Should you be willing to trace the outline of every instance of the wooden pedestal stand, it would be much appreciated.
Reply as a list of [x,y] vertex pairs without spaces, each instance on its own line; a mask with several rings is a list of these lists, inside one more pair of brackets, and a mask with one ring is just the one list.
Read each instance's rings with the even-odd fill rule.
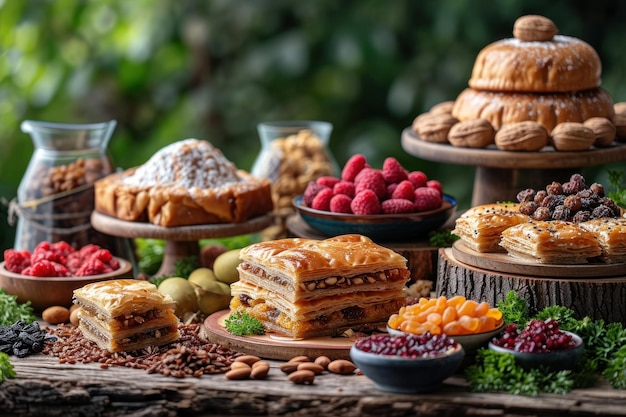
[[[505,298],[507,292],[512,290],[526,300],[531,315],[548,306],[559,305],[572,309],[579,318],[587,316],[593,319],[601,319],[607,322],[619,322],[626,325],[626,264],[567,265],[540,265],[513,261],[504,254],[479,254],[468,249],[458,240],[453,247],[439,250],[436,294],[448,297],[462,295],[469,299],[486,301],[493,305]],[[463,258],[464,262],[458,259]]]
[[175,269],[175,264],[177,260],[191,256],[199,256],[199,247],[198,240],[203,239],[236,236],[258,232],[272,224],[272,215],[267,215],[251,219],[246,222],[240,223],[216,224],[197,225],[174,227],[163,227],[148,223],[130,222],[117,219],[94,211],[91,217],[92,226],[97,230],[113,236],[132,238],[147,238],[162,239],[166,240],[163,260],[159,270],[155,276],[171,275]]
[[538,152],[510,152],[498,150],[495,145],[482,149],[459,148],[446,144],[428,142],[417,137],[409,126],[402,133],[402,147],[410,154],[426,160],[463,165],[474,165],[476,169],[473,187],[472,206],[500,201],[514,201],[518,192],[526,188],[540,189],[554,181],[566,182],[573,173],[579,173],[583,167],[602,165],[626,160],[626,144],[615,142],[613,146],[605,148],[594,148],[588,151],[574,152],[555,151],[550,145]]

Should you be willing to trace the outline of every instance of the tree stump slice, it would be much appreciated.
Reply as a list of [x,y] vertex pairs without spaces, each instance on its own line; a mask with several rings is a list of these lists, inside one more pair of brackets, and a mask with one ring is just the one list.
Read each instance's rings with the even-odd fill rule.
[[554,277],[541,277],[513,274],[483,269],[462,263],[455,258],[451,248],[439,249],[436,295],[449,297],[461,295],[474,300],[487,301],[493,306],[505,298],[508,291],[514,291],[527,302],[531,316],[546,307],[556,305],[567,307],[573,310],[579,319],[586,316],[595,320],[601,319],[607,322],[619,322],[626,326],[626,276],[608,277],[570,277],[566,278]]

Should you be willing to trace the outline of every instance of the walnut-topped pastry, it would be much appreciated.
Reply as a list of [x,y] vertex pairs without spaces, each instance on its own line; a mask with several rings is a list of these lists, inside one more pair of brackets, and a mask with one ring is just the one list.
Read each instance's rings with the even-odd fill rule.
[[487,119],[497,130],[506,125],[524,121],[535,121],[543,125],[549,134],[557,124],[565,122],[582,122],[593,117],[611,118],[614,113],[612,97],[601,87],[601,61],[595,49],[587,43],[574,37],[557,34],[558,29],[551,20],[543,16],[527,15],[519,18],[514,25],[514,37],[496,41],[482,49],[477,56],[468,83],[469,87],[458,95],[451,114],[461,121],[479,118]]
[[221,151],[206,141],[195,139],[187,139],[166,146],[152,156],[145,164],[101,179],[95,185],[95,207],[98,212],[127,221],[148,222],[165,227],[200,224],[239,223],[271,211],[273,207],[271,196],[271,185],[268,180],[254,177],[242,170],[237,169],[234,164],[224,157]]

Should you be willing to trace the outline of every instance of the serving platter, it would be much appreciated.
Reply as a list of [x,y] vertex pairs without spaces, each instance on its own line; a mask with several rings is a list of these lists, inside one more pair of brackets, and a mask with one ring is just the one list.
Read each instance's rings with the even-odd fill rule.
[[296,356],[305,355],[312,359],[323,354],[331,359],[350,359],[350,349],[355,340],[348,337],[334,337],[326,336],[300,340],[285,338],[269,334],[259,335],[236,336],[227,331],[225,327],[225,322],[231,310],[221,310],[207,317],[204,323],[207,336],[213,343],[218,343],[233,350],[241,351],[267,359],[288,360]]
[[468,246],[463,241],[459,240],[452,245],[451,250],[456,260],[470,266],[487,270],[519,275],[539,277],[574,278],[599,278],[624,275],[626,268],[626,263],[613,263],[591,262],[587,264],[567,265],[534,263],[534,262],[510,256],[506,253],[483,253],[475,251]]

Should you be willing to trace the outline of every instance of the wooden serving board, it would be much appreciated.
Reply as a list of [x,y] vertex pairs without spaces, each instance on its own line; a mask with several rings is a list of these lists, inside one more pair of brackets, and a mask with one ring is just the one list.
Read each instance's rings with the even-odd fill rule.
[[328,356],[331,360],[338,359],[350,359],[349,351],[354,341],[353,339],[345,337],[321,337],[299,340],[284,338],[269,334],[263,335],[237,336],[230,333],[224,328],[224,323],[231,310],[222,310],[211,315],[205,320],[204,324],[208,338],[214,343],[218,343],[231,349],[269,359],[288,360],[296,356],[305,355],[312,359],[322,355]]
[[624,275],[626,271],[626,263],[614,263],[610,264],[598,262],[593,263],[572,265],[548,264],[543,264],[512,257],[505,253],[483,253],[475,251],[459,240],[455,242],[452,247],[452,252],[456,260],[473,267],[505,273],[538,277],[573,278],[585,277],[590,279]]

